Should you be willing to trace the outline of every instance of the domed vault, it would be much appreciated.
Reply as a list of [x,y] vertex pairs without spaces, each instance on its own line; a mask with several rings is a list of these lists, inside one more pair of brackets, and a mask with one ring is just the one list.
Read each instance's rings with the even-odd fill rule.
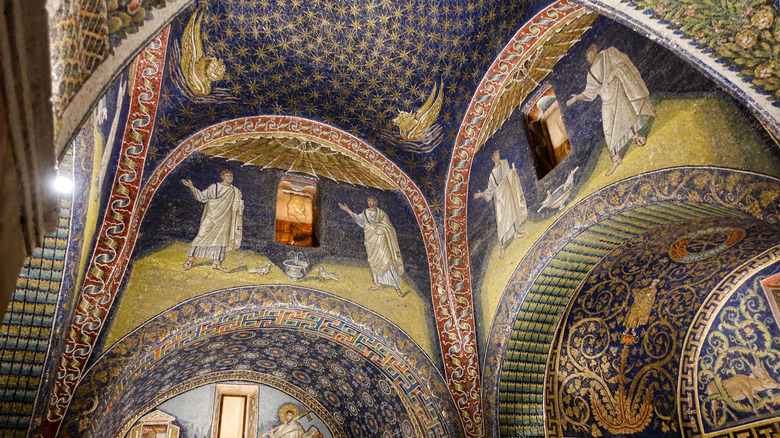
[[62,195],[59,227],[25,263],[2,326],[0,436],[180,437],[419,437],[761,436],[780,432],[780,314],[778,310],[780,221],[779,80],[780,25],[776,3],[759,0],[711,5],[649,0],[637,3],[476,1],[117,0],[50,5],[53,100],[60,175],[72,179],[74,191]]

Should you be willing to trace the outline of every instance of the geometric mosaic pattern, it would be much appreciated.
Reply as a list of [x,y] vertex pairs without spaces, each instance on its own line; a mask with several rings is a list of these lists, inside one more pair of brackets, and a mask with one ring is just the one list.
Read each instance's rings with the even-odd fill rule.
[[[392,381],[382,372],[380,367],[365,360],[361,354],[319,334],[290,327],[268,329],[238,325],[227,330],[201,334],[199,340],[187,343],[159,358],[155,366],[148,364],[149,371],[141,375],[109,404],[107,414],[91,435],[95,437],[122,437],[147,408],[152,409],[180,387],[188,388],[203,375],[231,374],[231,379],[246,379],[259,380],[291,395],[303,402],[321,418],[327,419],[334,437],[379,437],[389,432],[402,432],[401,437],[419,436],[423,434],[403,399],[405,393],[394,389]],[[87,435],[87,430],[80,430],[84,422],[64,422],[61,435],[75,437]],[[429,432],[438,436],[451,436],[444,429]]]
[[67,7],[70,2],[62,2],[62,8],[53,14],[50,32],[52,75],[54,79],[53,88],[53,102],[55,116],[60,116],[68,104],[91,74],[103,61],[109,53],[108,34],[108,20],[105,1],[95,0],[73,1],[77,3],[74,10]]
[[570,299],[591,269],[616,247],[654,228],[674,222],[706,217],[740,216],[733,211],[708,205],[675,202],[651,205],[637,208],[601,221],[584,231],[563,248],[536,279],[520,309],[510,335],[502,368],[499,393],[499,428],[502,436],[545,436],[545,430],[543,413],[543,404],[545,374],[549,351],[556,329]]
[[[546,438],[605,436],[664,437],[697,436],[699,431],[679,431],[677,390],[682,383],[680,379],[682,345],[693,318],[712,291],[731,273],[740,269],[780,241],[780,228],[748,217],[719,218],[715,217],[673,223],[655,228],[614,249],[593,268],[576,291],[557,330],[549,358],[544,390]],[[760,340],[753,340],[751,344],[761,349]]]
[[[444,380],[427,357],[408,336],[382,318],[351,303],[317,290],[287,286],[249,286],[213,292],[185,302],[157,316],[114,345],[95,364],[79,383],[61,429],[62,436],[83,436],[91,431],[93,436],[121,436],[119,429],[180,390],[183,386],[192,387],[191,379],[205,373],[258,372],[284,380],[313,397],[347,432],[347,436],[382,436],[385,431],[411,433],[416,436],[459,436],[458,416],[451,402]],[[395,425],[380,411],[373,412],[382,405],[400,419]],[[371,397],[363,396],[361,388],[375,384],[380,387],[364,389]],[[235,376],[239,380],[257,380],[249,377]],[[327,349],[318,348],[319,344],[328,344]],[[359,395],[364,405],[352,397]],[[344,321],[344,315],[351,315],[350,321]]]
[[[0,437],[26,437],[43,369],[43,365],[47,352],[62,277],[68,238],[72,200],[69,196],[61,198],[60,217],[57,229],[44,237],[42,246],[34,250],[33,254],[25,259],[6,313],[0,326]],[[60,173],[69,174],[71,165],[69,154],[60,164]]]
[[[494,120],[495,126],[486,127],[488,116],[495,108],[508,105],[507,101],[520,100],[519,96],[502,98],[506,89],[514,86],[504,86],[514,77],[513,72],[528,60],[532,53],[542,53],[536,49],[552,38],[560,38],[566,25],[572,24],[578,29],[583,29],[588,19],[588,10],[566,0],[558,0],[545,8],[518,30],[486,72],[466,113],[456,140],[446,184],[445,209],[445,245],[449,284],[448,289],[455,297],[451,313],[458,316],[458,336],[451,339],[442,336],[442,351],[457,352],[464,369],[451,379],[455,388],[467,388],[467,397],[460,391],[453,391],[457,404],[463,413],[465,426],[470,437],[484,435],[483,403],[479,390],[481,385],[475,333],[476,329],[471,281],[466,219],[468,200],[468,184],[473,158],[480,146],[479,141],[483,129],[488,131],[504,121]],[[561,45],[566,46],[568,42],[557,40]],[[539,67],[531,63],[532,69]]]

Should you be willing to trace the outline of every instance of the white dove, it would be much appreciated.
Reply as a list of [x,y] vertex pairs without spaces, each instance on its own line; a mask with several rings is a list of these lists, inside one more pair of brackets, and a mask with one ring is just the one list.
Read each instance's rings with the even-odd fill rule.
[[339,281],[337,275],[333,273],[329,273],[322,267],[318,267],[319,272],[318,276],[322,282],[326,282],[329,280]]
[[254,273],[262,276],[266,275],[270,272],[271,268],[271,264],[270,262],[265,265],[261,267],[252,268],[247,271],[250,273]]

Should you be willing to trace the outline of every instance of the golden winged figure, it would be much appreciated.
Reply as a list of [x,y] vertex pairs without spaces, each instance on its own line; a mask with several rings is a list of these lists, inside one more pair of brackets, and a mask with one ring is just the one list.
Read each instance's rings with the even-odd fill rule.
[[196,11],[190,19],[183,32],[181,40],[181,48],[182,52],[181,63],[181,69],[187,85],[194,93],[202,95],[207,95],[211,93],[211,83],[222,79],[225,71],[225,67],[222,61],[216,57],[203,55],[203,46],[201,38],[201,26],[203,15],[201,11]]
[[391,121],[399,128],[401,137],[405,140],[411,141],[415,141],[423,137],[428,129],[436,122],[442,106],[443,100],[443,80],[437,90],[437,86],[435,84],[426,102],[414,113],[399,110],[399,115]]

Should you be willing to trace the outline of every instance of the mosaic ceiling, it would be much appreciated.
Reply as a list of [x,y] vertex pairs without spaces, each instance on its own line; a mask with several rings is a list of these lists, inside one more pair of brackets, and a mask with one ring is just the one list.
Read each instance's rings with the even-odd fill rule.
[[[200,0],[183,8],[118,75],[77,137],[72,172],[78,188],[57,233],[26,267],[6,329],[6,346],[29,326],[53,324],[51,351],[43,367],[30,367],[30,382],[16,378],[15,388],[29,396],[41,382],[38,398],[23,405],[25,415],[10,416],[5,428],[46,436],[122,436],[135,421],[167,399],[212,382],[242,380],[273,386],[322,414],[335,436],[543,436],[555,428],[573,435],[675,434],[678,393],[656,378],[632,393],[665,401],[657,416],[630,430],[595,412],[586,416],[585,398],[607,400],[613,389],[621,394],[626,374],[609,375],[600,387],[593,374],[618,363],[606,355],[575,384],[566,380],[570,361],[547,362],[554,338],[556,352],[589,353],[566,343],[581,321],[580,307],[565,313],[570,300],[584,300],[607,280],[595,274],[617,270],[625,281],[645,285],[655,270],[636,281],[636,268],[612,260],[625,251],[647,252],[653,266],[668,262],[666,246],[649,234],[661,229],[695,235],[698,226],[758,230],[749,251],[734,256],[718,275],[732,277],[741,263],[776,242],[780,191],[777,147],[751,113],[709,79],[652,41],[573,3],[488,0],[425,1],[269,0]],[[696,5],[656,2],[630,3],[659,24],[695,38],[771,99],[775,91],[775,4],[755,0],[706,11]],[[579,93],[589,71],[584,50],[591,43],[625,52],[646,82],[655,112],[643,133],[647,144],[633,143],[623,151],[623,163],[611,177],[600,103],[564,104],[571,93]],[[124,0],[86,3],[71,23],[64,8],[54,37],[98,29],[95,38],[53,43],[59,93],[55,111],[62,111],[92,71],[174,2]],[[198,230],[200,212],[181,180],[190,177],[200,189],[214,183],[222,169],[231,169],[243,194],[245,245],[228,253],[221,272],[208,261],[187,267],[186,249]],[[302,280],[282,276],[289,248],[272,240],[277,181],[287,173],[319,179],[322,247],[299,250],[312,263]],[[537,175],[523,117],[539,85],[555,85],[572,152],[544,177]],[[365,255],[371,251],[362,231],[340,204],[362,209],[372,196],[396,226],[406,268],[404,291],[382,288]],[[731,425],[775,424],[773,397],[749,408],[725,387],[730,372],[706,362],[729,359],[713,350],[702,353],[707,369],[689,397],[709,408],[730,407],[734,418],[698,411],[693,416],[712,432]],[[479,198],[502,159],[514,171],[525,214],[511,237],[497,236],[499,201]],[[172,300],[117,330],[117,318],[133,280],[135,303],[169,293]],[[55,310],[48,288],[31,284],[38,264],[63,264],[65,274],[51,275],[67,289]],[[766,356],[728,360],[745,370],[765,366],[776,377],[770,343],[763,343]],[[679,271],[679,283],[709,275],[694,263]],[[673,328],[683,334],[697,309],[690,305]],[[658,371],[669,375],[681,363],[677,351]],[[46,322],[24,319],[43,300]],[[754,289],[731,298],[731,309],[758,292]],[[623,308],[605,319],[614,326],[627,317]],[[634,348],[637,364],[656,350]],[[716,285],[708,283],[696,296],[698,305]],[[196,283],[204,289],[186,296],[187,282]],[[624,337],[613,337],[615,352],[627,344]],[[255,259],[277,273],[261,273]],[[3,350],[21,367],[16,350]],[[557,414],[545,417],[545,399]]]
[[[213,56],[224,64],[224,72],[206,95],[194,95],[181,84],[181,79],[166,74],[157,129],[152,144],[173,145],[200,129],[225,119],[262,114],[284,114],[309,118],[348,130],[381,150],[419,183],[424,192],[438,205],[449,153],[446,145],[451,143],[474,88],[497,52],[511,36],[518,18],[532,12],[542,4],[493,0],[455,2],[385,1],[358,3],[343,1],[204,1],[179,16],[173,23],[170,37],[175,41],[168,67],[172,71],[187,49],[179,43],[190,19],[198,17],[191,25],[201,24],[202,56]],[[432,95],[441,100],[438,115],[433,114],[424,133],[408,130],[405,137],[393,121],[403,111],[416,114]]]

